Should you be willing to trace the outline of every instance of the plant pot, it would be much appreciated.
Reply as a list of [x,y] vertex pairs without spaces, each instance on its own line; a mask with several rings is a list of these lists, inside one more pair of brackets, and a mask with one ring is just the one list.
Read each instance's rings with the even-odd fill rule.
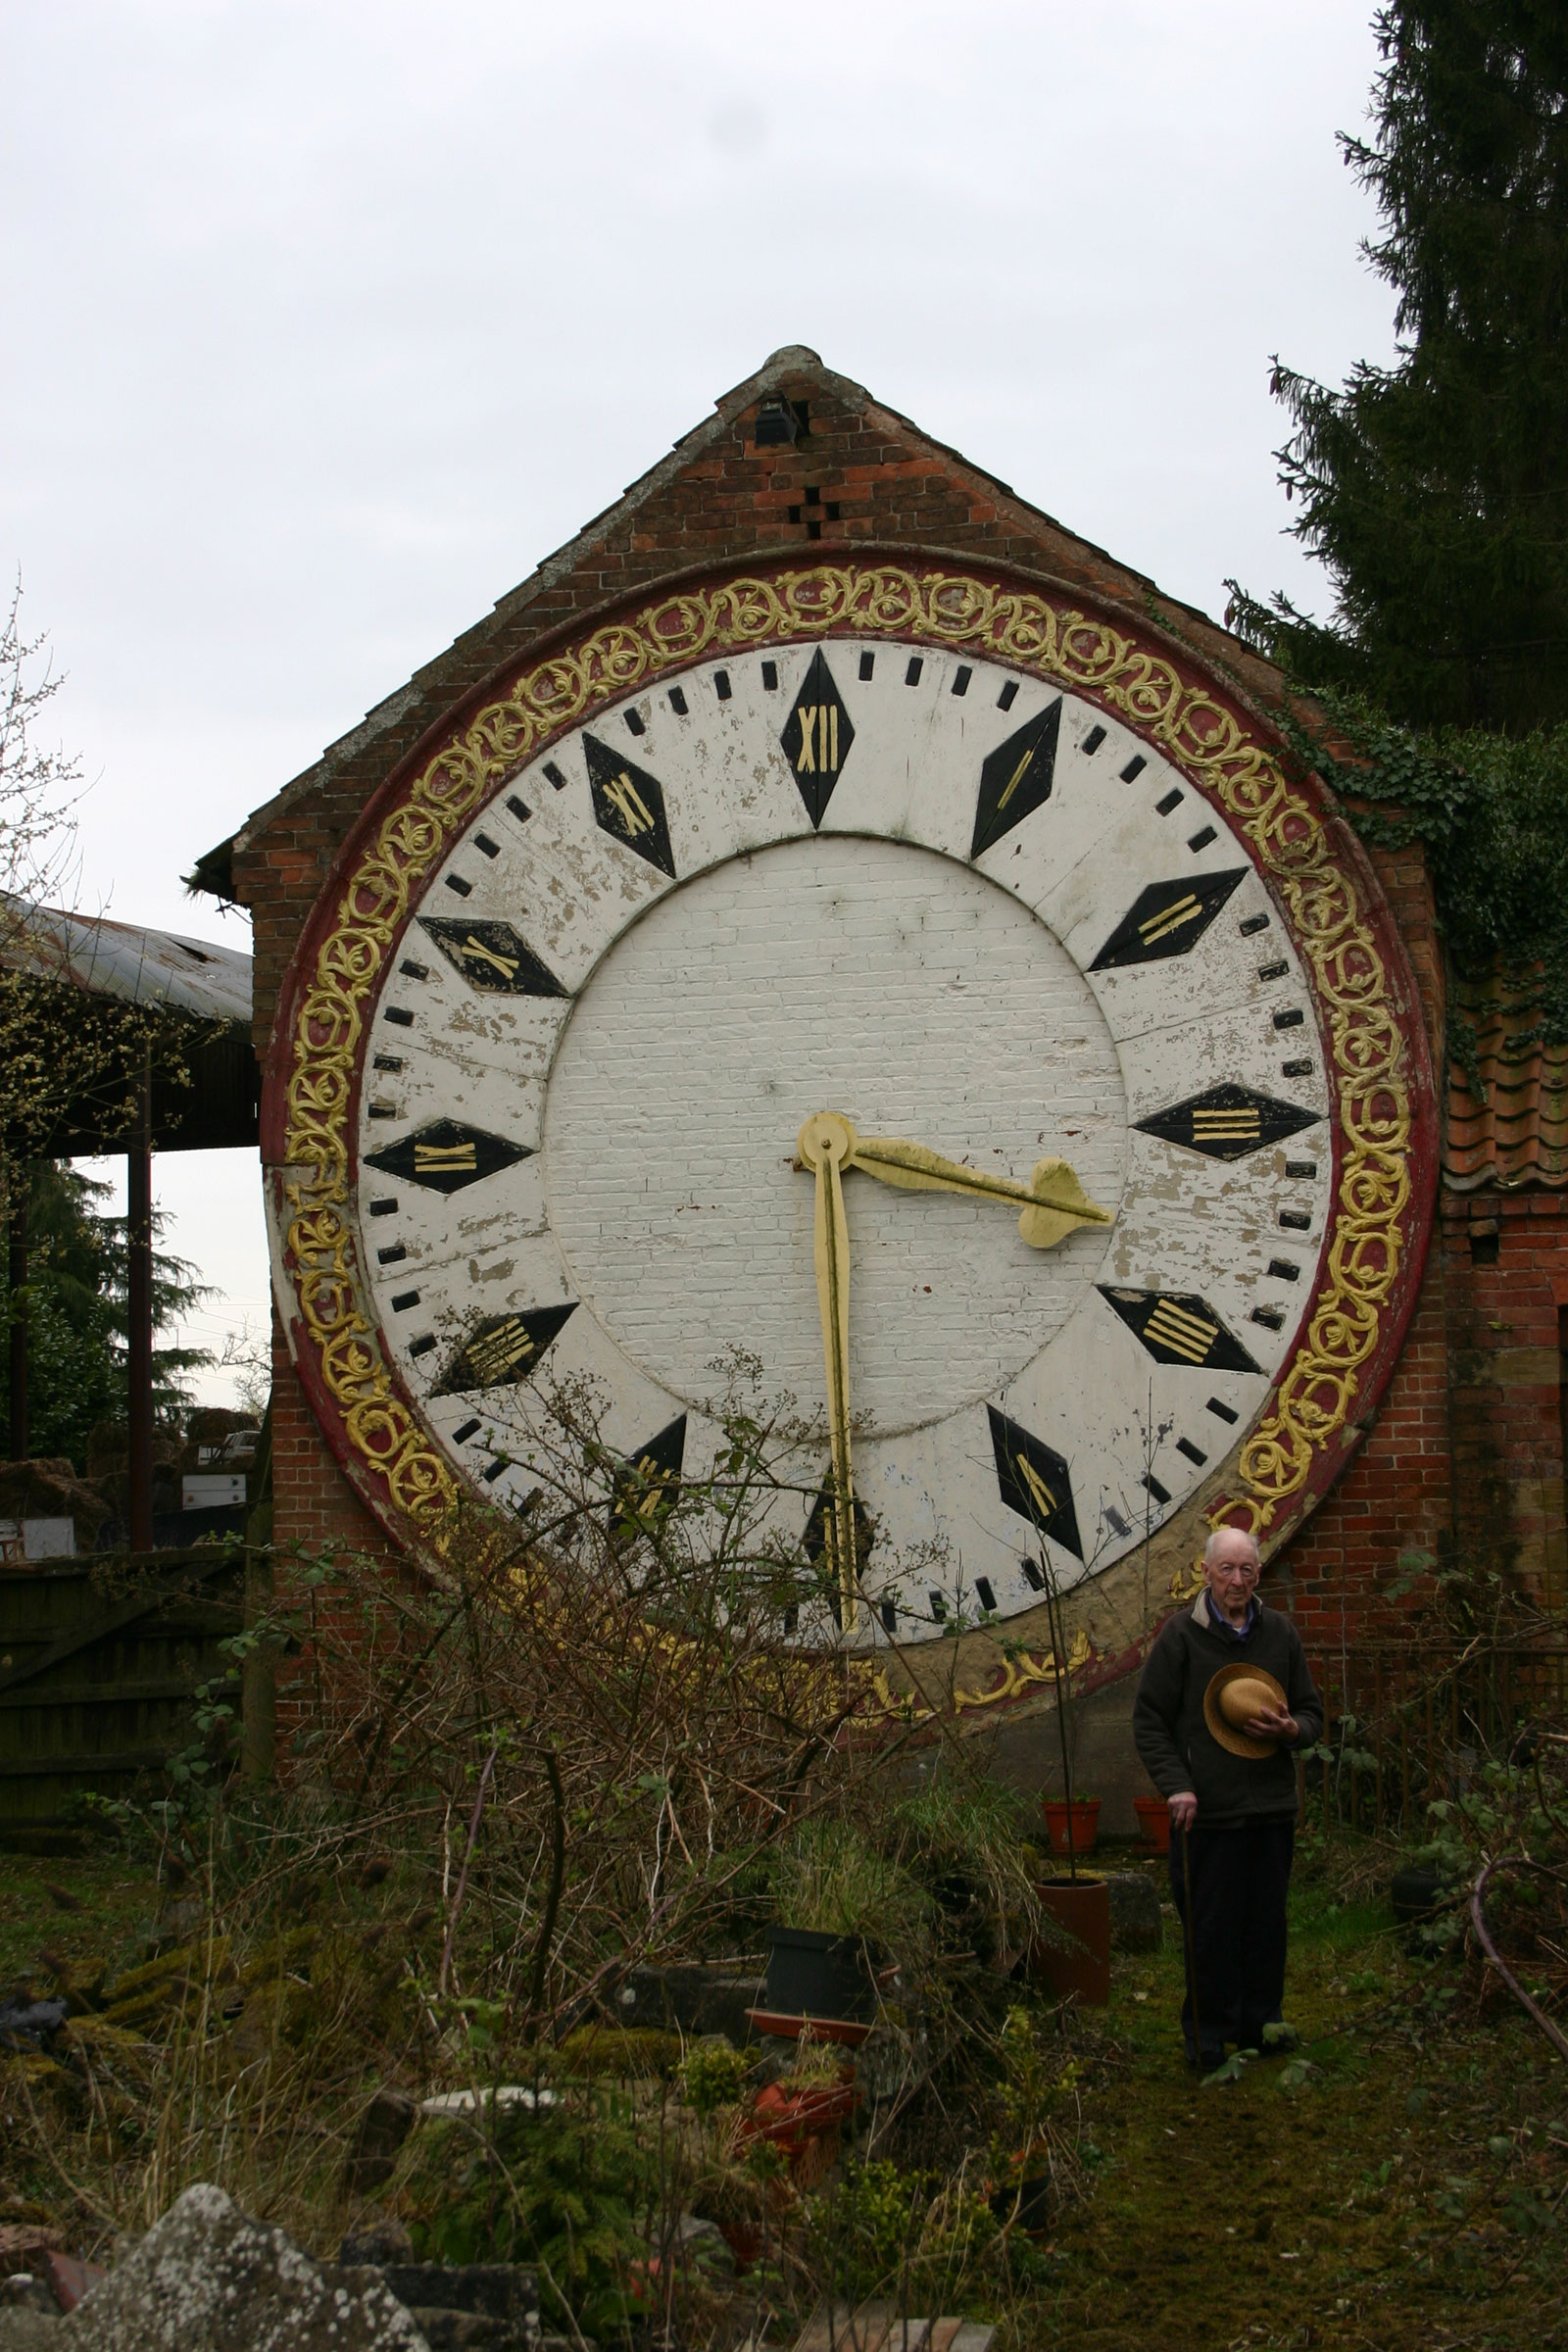
[[781,1926],[767,1928],[768,1960],[761,2009],[779,2016],[798,2018],[860,2020],[871,2010],[872,1990],[860,1939]]
[[1453,1890],[1452,1882],[1431,1866],[1411,1866],[1396,1873],[1391,1886],[1391,1899],[1396,1919],[1402,1924],[1414,1924],[1430,1919]]
[[1098,1836],[1098,1824],[1102,1802],[1098,1797],[1074,1798],[1071,1808],[1071,1847],[1068,1841],[1068,1804],[1063,1800],[1042,1799],[1052,1851],[1056,1855],[1082,1857],[1094,1850]]
[[1031,1952],[1031,1974],[1057,1998],[1075,1997],[1083,2006],[1106,2007],[1109,1999],[1109,1889],[1102,1878],[1048,1879],[1037,1889],[1043,1909],[1074,1941],[1069,1945],[1036,1943]]
[[1171,1819],[1167,1802],[1164,1798],[1138,1797],[1133,1800],[1140,1827],[1142,1842],[1146,1849],[1156,1854],[1166,1854],[1170,1848]]
[[765,2242],[764,2228],[760,2220],[719,2222],[718,2228],[733,2256],[737,2276],[742,2275],[761,2258]]

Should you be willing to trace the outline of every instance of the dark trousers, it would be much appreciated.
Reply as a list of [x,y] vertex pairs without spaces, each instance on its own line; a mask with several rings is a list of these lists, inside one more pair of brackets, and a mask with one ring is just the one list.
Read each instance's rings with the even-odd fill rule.
[[1262,2026],[1281,2021],[1287,1943],[1286,1901],[1294,1851],[1295,1818],[1269,1815],[1243,1825],[1205,1829],[1200,1824],[1185,1834],[1192,1901],[1191,1936],[1187,1936],[1187,1890],[1183,1832],[1172,1830],[1170,1875],[1173,1897],[1184,1927],[1184,1950],[1190,1951],[1182,2023],[1187,2048],[1217,2060],[1226,2041],[1242,2047],[1259,2047]]

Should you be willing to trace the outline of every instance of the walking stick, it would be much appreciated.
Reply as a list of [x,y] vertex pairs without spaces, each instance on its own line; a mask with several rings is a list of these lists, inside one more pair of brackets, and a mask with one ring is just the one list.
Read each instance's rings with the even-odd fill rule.
[[1192,2016],[1194,2044],[1198,2052],[1198,2063],[1201,2066],[1201,2046],[1196,1968],[1190,1844],[1188,1824],[1181,1825],[1182,1858],[1184,1892],[1184,1936],[1188,1990]]

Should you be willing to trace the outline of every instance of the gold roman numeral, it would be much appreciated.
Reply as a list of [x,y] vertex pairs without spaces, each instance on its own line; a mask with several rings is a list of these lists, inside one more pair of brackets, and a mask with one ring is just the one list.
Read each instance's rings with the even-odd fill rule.
[[1193,1141],[1256,1140],[1260,1135],[1260,1115],[1256,1104],[1195,1110],[1192,1114]]
[[655,819],[649,811],[629,772],[625,770],[604,786],[606,799],[612,805],[622,821],[628,838],[634,838],[642,832],[655,830]]
[[1161,1298],[1149,1318],[1143,1335],[1195,1364],[1204,1362],[1218,1334],[1218,1326],[1195,1315],[1168,1298]]
[[839,767],[839,748],[838,708],[836,704],[823,706],[802,706],[797,713],[800,728],[801,748],[796,762],[796,775],[820,772],[837,774]]
[[1025,1454],[1020,1451],[1014,1453],[1013,1460],[1019,1476],[1037,1508],[1042,1522],[1057,1508],[1056,1500],[1038,1472]]
[[477,1385],[490,1385],[504,1378],[534,1352],[534,1342],[518,1318],[513,1318],[471,1344],[466,1351],[468,1367],[478,1376]]
[[1032,743],[1024,752],[1011,775],[997,804],[998,812],[1004,809],[1035,757],[1036,746]]
[[1191,892],[1139,923],[1138,931],[1147,946],[1201,916],[1204,910],[1201,902]]
[[519,967],[518,959],[501,955],[492,950],[471,934],[463,943],[460,951],[465,959],[488,965],[510,983]]
[[474,1141],[470,1139],[454,1144],[438,1145],[415,1141],[415,1172],[476,1172],[476,1147]]

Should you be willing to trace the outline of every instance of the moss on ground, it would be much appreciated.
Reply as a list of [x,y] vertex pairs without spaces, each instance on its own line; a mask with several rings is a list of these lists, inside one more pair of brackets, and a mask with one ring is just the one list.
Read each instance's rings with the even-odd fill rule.
[[1090,2202],[1066,2213],[1053,2238],[1059,2282],[1010,2317],[1016,2346],[1071,2345],[1074,2352],[1120,2352],[1147,2341],[1180,2352],[1249,2352],[1311,2346],[1389,2352],[1568,2344],[1568,2316],[1561,2307],[1568,2197],[1568,2069],[1506,1997],[1479,2004],[1479,1985],[1449,1963],[1412,1960],[1383,1906],[1340,1907],[1310,1884],[1295,1892],[1288,2014],[1304,2034],[1300,2051],[1243,2068],[1239,2080],[1197,2084],[1180,2063],[1181,1952],[1173,1915],[1160,1956],[1119,1961],[1083,2090],[1083,2150],[1097,2183]]

